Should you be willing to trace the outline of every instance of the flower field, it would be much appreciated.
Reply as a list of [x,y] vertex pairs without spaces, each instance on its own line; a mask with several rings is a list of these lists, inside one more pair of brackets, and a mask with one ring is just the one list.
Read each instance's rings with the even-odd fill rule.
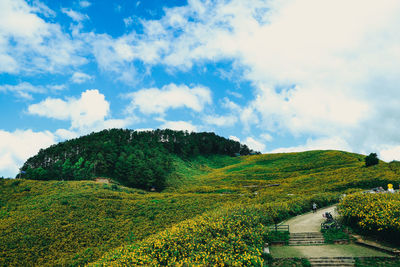
[[400,193],[389,194],[391,193],[370,194],[368,193],[364,194],[360,193],[358,194],[350,195],[346,197],[340,202],[339,209],[340,213],[343,217],[346,223],[369,232],[378,232],[396,238],[400,237]]
[[259,265],[264,261],[262,253],[263,244],[273,238],[264,227],[310,210],[312,202],[316,202],[320,208],[336,202],[343,193],[350,194],[364,189],[393,183],[397,189],[400,179],[400,165],[383,163],[365,168],[362,155],[338,151],[310,151],[299,153],[286,153],[236,157],[216,155],[194,157],[189,159],[174,158],[174,172],[168,177],[166,190],[159,192],[150,192],[129,188],[116,184],[102,184],[91,181],[44,181],[0,179],[0,266],[82,266],[90,263],[95,266],[150,265],[218,265],[222,266]]

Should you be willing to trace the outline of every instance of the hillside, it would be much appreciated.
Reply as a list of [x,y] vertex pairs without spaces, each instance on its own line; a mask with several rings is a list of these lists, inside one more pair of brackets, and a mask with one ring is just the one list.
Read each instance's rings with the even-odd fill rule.
[[200,155],[226,155],[230,156],[241,155],[247,155],[253,152],[247,146],[235,141],[218,136],[213,133],[200,133],[166,130],[138,131],[119,129],[109,129],[56,144],[46,149],[40,150],[38,154],[28,159],[21,168],[22,178],[38,180],[83,180],[101,176],[111,178],[127,186],[149,190],[153,188],[159,191],[164,189],[167,175],[174,171],[172,164],[172,156],[183,158]]
[[201,264],[200,259],[213,266],[221,261],[231,265],[263,262],[261,251],[262,245],[269,237],[262,227],[308,210],[314,200],[321,207],[337,201],[342,194],[377,186],[384,186],[391,181],[397,189],[400,181],[398,165],[381,162],[377,165],[366,168],[363,160],[365,156],[341,151],[310,151],[299,153],[273,154],[233,157],[218,154],[181,157],[177,155],[171,155],[171,163],[174,167],[166,178],[166,189],[161,193],[132,189],[116,184],[101,184],[90,181],[60,181],[0,180],[0,265],[65,265],[72,266],[95,261],[102,257],[95,265],[126,264],[158,264]]

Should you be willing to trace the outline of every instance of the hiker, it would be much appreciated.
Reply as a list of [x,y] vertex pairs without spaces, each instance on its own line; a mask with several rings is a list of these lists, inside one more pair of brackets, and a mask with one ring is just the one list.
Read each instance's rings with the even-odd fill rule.
[[312,204],[312,208],[314,214],[315,213],[317,209],[317,204],[315,202]]

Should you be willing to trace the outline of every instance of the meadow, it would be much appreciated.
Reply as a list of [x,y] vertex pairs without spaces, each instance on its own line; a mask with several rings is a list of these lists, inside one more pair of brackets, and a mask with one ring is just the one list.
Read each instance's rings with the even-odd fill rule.
[[166,189],[160,193],[128,188],[117,184],[101,184],[90,181],[56,181],[0,180],[0,265],[55,265],[76,266],[89,263],[95,266],[121,266],[126,264],[183,265],[191,264],[232,265],[256,265],[270,262],[262,252],[263,244],[273,238],[265,227],[309,210],[313,201],[321,207],[337,202],[343,195],[390,183],[398,185],[400,181],[398,165],[381,162],[377,165],[366,168],[363,160],[365,156],[339,151],[308,151],[310,152],[273,154],[233,157],[219,155],[199,156],[187,158],[173,157],[174,171],[168,175]]

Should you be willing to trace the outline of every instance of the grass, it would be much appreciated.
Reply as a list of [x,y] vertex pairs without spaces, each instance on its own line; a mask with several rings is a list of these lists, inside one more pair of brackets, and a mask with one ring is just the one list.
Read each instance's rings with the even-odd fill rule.
[[273,258],[291,258],[298,257],[296,258],[313,257],[336,257],[340,256],[351,257],[387,257],[391,255],[385,253],[361,246],[352,244],[347,245],[331,245],[309,246],[278,246],[270,248],[271,254]]
[[119,186],[105,185],[87,181],[67,182],[50,181],[46,182],[23,180],[14,181],[10,180],[2,180],[0,187],[0,265],[23,265],[29,263],[34,263],[40,265],[80,265],[93,260],[113,248],[140,240],[178,222],[185,220],[213,209],[226,202],[236,201],[236,195],[222,196],[218,194],[212,194],[202,195],[190,193],[184,194],[161,194],[151,193]]
[[384,258],[386,257],[381,258],[377,257],[379,258],[360,258],[356,259],[355,266],[358,267],[368,267],[372,266],[377,267],[396,267],[400,266],[400,259],[398,258]]
[[[159,243],[162,247],[167,246],[169,251],[182,252],[176,248],[184,248],[197,243],[205,236],[214,234],[213,222],[220,224],[217,232],[222,235],[214,247],[222,249],[216,251],[213,260],[221,260],[223,247],[237,248],[230,245],[235,239],[243,250],[242,258],[230,260],[243,260],[247,254],[250,260],[259,261],[261,256],[258,251],[262,248],[256,244],[266,241],[261,239],[254,244],[251,240],[259,238],[275,238],[260,232],[251,238],[246,233],[253,233],[259,225],[277,222],[309,210],[310,204],[315,201],[320,208],[337,200],[341,194],[355,192],[365,188],[385,185],[389,182],[397,185],[400,180],[398,174],[400,166],[382,163],[365,169],[362,155],[338,151],[311,151],[300,153],[272,154],[238,157],[233,158],[225,156],[202,156],[186,159],[174,158],[175,171],[169,176],[167,189],[160,193],[152,193],[116,185],[105,185],[87,181],[72,182],[51,181],[45,182],[25,180],[10,180],[0,179],[0,265],[56,265],[75,266],[97,261],[100,257],[106,266],[109,259],[120,261],[139,252],[134,248],[141,247],[145,248],[155,238],[159,238],[166,233],[175,232],[171,239],[193,230],[182,226],[192,222],[203,222],[202,232],[192,232],[197,239],[180,244],[177,237],[177,243]],[[251,214],[246,216],[257,219],[254,224],[243,227],[243,232],[237,232],[233,227],[231,232],[225,232],[224,223],[235,225],[235,210]],[[199,243],[198,250],[193,252],[192,256],[210,252],[212,248],[205,248]],[[270,187],[271,183],[280,185]]]
[[349,241],[350,238],[348,233],[345,232],[343,228],[338,229],[334,228],[330,228],[332,229],[325,229],[321,230],[325,240],[325,242],[331,244],[338,240],[345,240]]

